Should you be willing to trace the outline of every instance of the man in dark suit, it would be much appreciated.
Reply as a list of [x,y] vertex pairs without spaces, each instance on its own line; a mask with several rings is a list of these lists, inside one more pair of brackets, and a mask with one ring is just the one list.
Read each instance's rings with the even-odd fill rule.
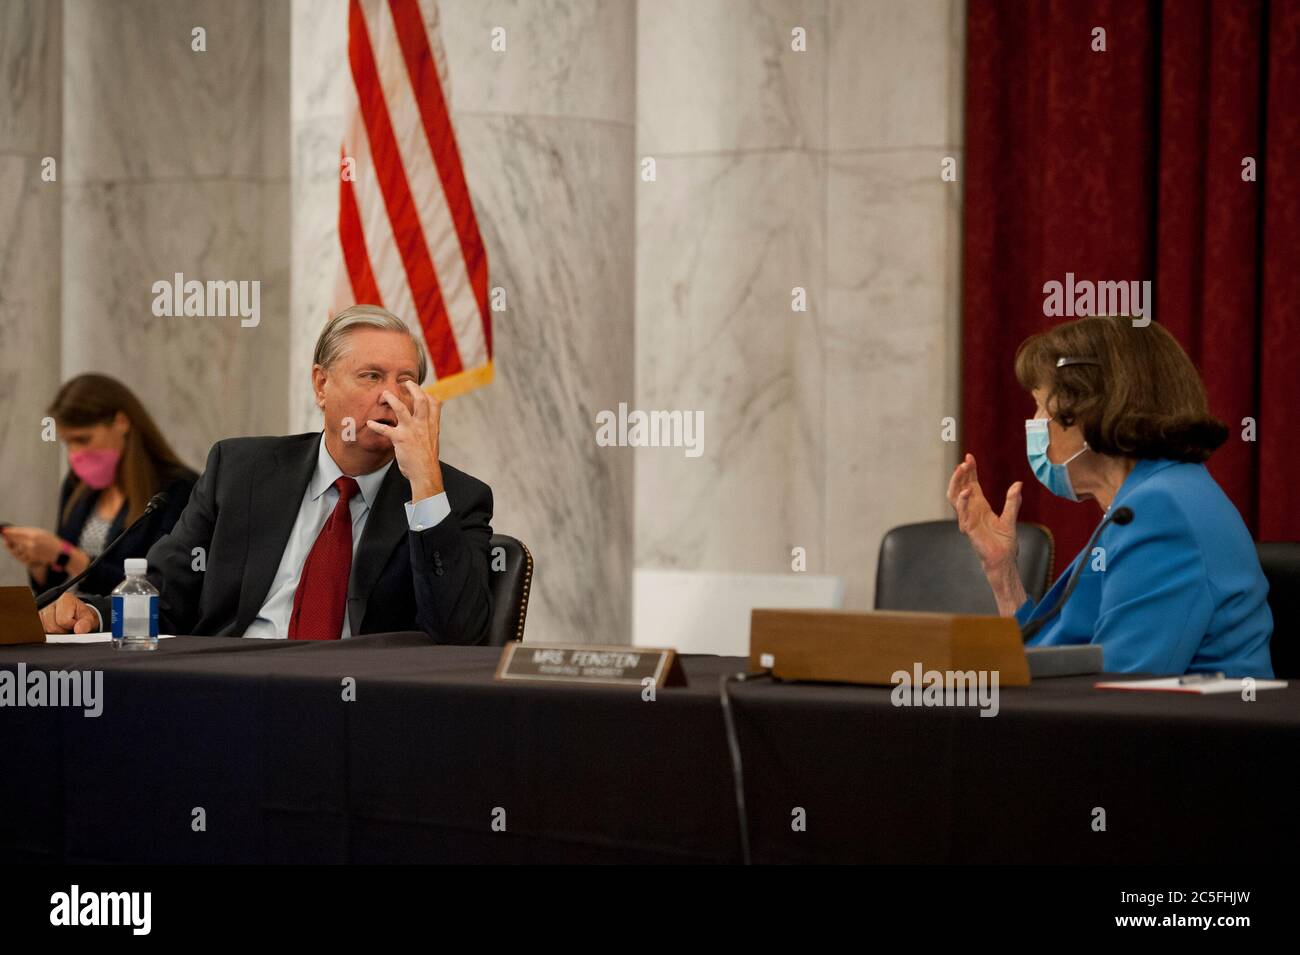
[[[441,403],[419,389],[428,368],[422,346],[400,319],[377,307],[361,305],[343,311],[327,324],[317,343],[313,369],[315,399],[324,416],[324,432],[283,437],[234,438],[216,443],[178,524],[148,551],[149,579],[160,590],[159,628],[168,633],[323,640],[395,630],[422,630],[436,643],[477,644],[486,641],[490,611],[488,556],[493,496],[488,485],[438,460]],[[103,630],[110,601],[93,599],[90,605],[67,593],[41,613],[47,633]]]

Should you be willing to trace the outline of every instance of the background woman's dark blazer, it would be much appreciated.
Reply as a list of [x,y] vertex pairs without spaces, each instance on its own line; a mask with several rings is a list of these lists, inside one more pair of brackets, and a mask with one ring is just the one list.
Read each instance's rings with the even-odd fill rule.
[[[171,479],[164,482],[163,489],[168,495],[167,504],[134,530],[108,559],[94,569],[78,586],[79,591],[91,594],[109,594],[124,578],[124,559],[145,557],[152,544],[172,529],[185,507],[198,476],[187,468],[173,473]],[[89,488],[75,504],[64,521],[62,515],[68,500],[78,484],[77,476],[70,470],[60,491],[59,508],[60,521],[56,535],[77,546],[83,528],[98,500],[100,492]],[[42,591],[58,585],[68,579],[68,574],[50,569],[44,585],[32,584],[34,590]],[[127,509],[124,505],[113,520],[106,543],[116,538],[125,528]]]

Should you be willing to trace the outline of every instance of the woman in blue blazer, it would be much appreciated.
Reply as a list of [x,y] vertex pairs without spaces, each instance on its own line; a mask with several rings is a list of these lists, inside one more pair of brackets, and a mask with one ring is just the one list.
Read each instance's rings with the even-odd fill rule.
[[1231,677],[1272,677],[1269,643],[1273,628],[1265,580],[1252,538],[1234,506],[1202,463],[1227,439],[1227,428],[1209,414],[1204,388],[1191,361],[1170,334],[1155,323],[1136,328],[1128,318],[1086,318],[1058,325],[1023,342],[1016,356],[1016,377],[1037,401],[1036,416],[1026,422],[1027,455],[1034,475],[1053,493],[1073,501],[1095,500],[1105,513],[1122,504],[1134,513],[1131,522],[1106,526],[1091,553],[1080,553],[1038,605],[1028,599],[1017,570],[1016,518],[1021,502],[1021,482],[1011,485],[1002,514],[995,514],[979,488],[975,457],[968,453],[951,478],[947,496],[983,567],[1003,616],[1014,616],[1023,627],[1054,607],[1077,563],[1085,561],[1076,590],[1059,614],[1048,621],[1029,643],[1037,646],[1094,643],[1102,647],[1106,671],[1169,674],[1220,671]]

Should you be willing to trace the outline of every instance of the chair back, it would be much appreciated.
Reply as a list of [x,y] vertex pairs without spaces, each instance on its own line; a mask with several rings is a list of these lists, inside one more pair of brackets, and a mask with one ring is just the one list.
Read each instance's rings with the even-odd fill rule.
[[1272,612],[1274,627],[1270,645],[1274,675],[1283,679],[1300,678],[1300,642],[1297,638],[1296,627],[1300,625],[1300,542],[1266,542],[1256,544],[1262,569],[1269,583],[1268,601]]
[[[887,532],[882,541],[878,562],[874,605],[877,610],[916,611],[997,615],[997,605],[978,560],[955,520],[940,520],[901,525]],[[1030,598],[1037,602],[1049,588],[1054,560],[1054,540],[1049,529],[1039,524],[1019,523],[1017,527],[1019,546],[1018,563],[1021,579]]]
[[522,541],[507,535],[493,534],[490,541],[489,563],[492,610],[487,644],[491,646],[503,646],[510,641],[523,640],[528,601],[534,566],[532,554]]

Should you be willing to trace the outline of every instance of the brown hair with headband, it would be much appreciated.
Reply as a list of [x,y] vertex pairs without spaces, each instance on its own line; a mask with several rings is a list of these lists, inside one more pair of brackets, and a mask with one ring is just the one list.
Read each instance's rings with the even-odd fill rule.
[[1228,439],[1228,427],[1210,414],[1204,385],[1189,357],[1175,339],[1156,322],[1136,327],[1128,317],[1094,317],[1065,322],[1025,340],[1016,352],[1015,367],[1017,379],[1026,390],[1045,389],[1047,410],[1063,426],[1079,425],[1090,448],[1106,455],[1143,459],[1167,458],[1187,462],[1203,462]]

